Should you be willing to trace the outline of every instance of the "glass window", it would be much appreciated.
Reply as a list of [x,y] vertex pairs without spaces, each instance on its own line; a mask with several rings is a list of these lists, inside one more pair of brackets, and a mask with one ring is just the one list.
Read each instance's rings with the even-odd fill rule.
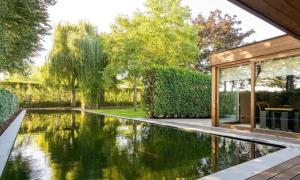
[[295,57],[291,57],[283,59],[261,62],[256,64],[256,84],[255,88],[256,108],[256,128],[263,128],[276,130],[287,131],[300,132],[299,123],[300,95],[300,57],[299,56]]
[[250,100],[251,92],[250,94],[251,87],[250,89],[251,81],[251,74],[250,65],[240,65],[242,66],[232,67],[220,70],[219,98],[219,122],[222,123],[250,123],[250,104],[251,106]]

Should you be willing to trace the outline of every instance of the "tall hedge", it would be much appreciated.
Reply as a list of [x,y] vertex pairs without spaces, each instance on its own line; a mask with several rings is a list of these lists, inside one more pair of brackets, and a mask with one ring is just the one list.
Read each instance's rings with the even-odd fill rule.
[[6,121],[9,117],[17,111],[19,107],[19,101],[17,96],[6,90],[2,88],[0,88],[0,124],[1,124]]
[[209,117],[211,110],[211,78],[209,75],[194,71],[183,69],[176,68],[172,67],[164,67],[156,66],[147,69],[144,78],[144,83],[145,89],[143,98],[150,117],[161,117],[184,118],[194,118]]

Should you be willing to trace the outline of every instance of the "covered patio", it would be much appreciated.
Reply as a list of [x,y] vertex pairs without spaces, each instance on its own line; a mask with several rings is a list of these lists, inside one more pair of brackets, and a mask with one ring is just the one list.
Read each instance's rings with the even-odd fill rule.
[[270,134],[300,138],[300,116],[299,114],[300,108],[300,24],[299,20],[300,16],[300,3],[296,0],[284,0],[280,1],[262,0],[228,0],[231,2],[266,21],[287,33],[287,35],[280,36],[221,52],[216,52],[210,55],[210,59],[212,70],[212,126],[217,126]]

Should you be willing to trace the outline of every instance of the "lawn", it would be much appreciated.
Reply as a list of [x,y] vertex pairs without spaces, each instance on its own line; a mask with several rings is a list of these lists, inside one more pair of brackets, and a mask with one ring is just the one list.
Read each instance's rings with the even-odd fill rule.
[[116,109],[104,109],[92,110],[96,112],[100,112],[102,113],[115,115],[124,117],[137,118],[146,118],[147,116],[146,112],[143,109],[139,108],[135,112],[133,108],[120,108]]

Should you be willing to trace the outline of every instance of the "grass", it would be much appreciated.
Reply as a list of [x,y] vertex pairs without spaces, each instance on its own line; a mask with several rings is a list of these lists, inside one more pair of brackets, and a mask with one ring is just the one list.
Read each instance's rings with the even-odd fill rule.
[[147,116],[146,112],[143,109],[139,108],[135,112],[133,108],[118,108],[116,109],[102,109],[94,110],[92,111],[108,114],[115,115],[124,117],[135,118],[146,118]]

